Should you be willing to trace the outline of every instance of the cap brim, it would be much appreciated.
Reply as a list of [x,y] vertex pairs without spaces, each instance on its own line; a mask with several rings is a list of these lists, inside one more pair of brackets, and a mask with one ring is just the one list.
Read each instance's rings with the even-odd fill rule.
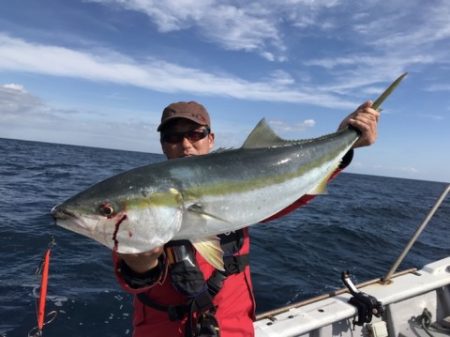
[[193,117],[192,118],[183,116],[173,116],[167,118],[157,127],[157,131],[160,132],[162,128],[170,122],[177,119],[184,119],[192,121],[199,125],[204,125],[209,126],[201,121],[200,120]]

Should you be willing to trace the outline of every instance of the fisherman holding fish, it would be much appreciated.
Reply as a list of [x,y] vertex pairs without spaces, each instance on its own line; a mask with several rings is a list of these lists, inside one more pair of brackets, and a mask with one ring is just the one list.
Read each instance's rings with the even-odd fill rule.
[[[134,254],[115,254],[115,269],[119,282],[125,290],[136,295],[134,301],[134,337],[212,336],[231,337],[254,336],[253,321],[255,317],[255,306],[248,262],[249,244],[248,228],[244,228],[219,235],[220,243],[223,253],[224,268],[215,268],[186,240],[175,240],[144,253]],[[164,109],[158,128],[162,150],[169,160],[180,158],[207,155],[213,147],[215,138],[211,128],[210,116],[204,106],[195,101],[172,103]],[[371,145],[376,141],[379,112],[372,107],[372,102],[368,101],[344,119],[338,129],[345,129],[349,126],[359,130],[360,137],[345,155],[339,166],[327,179],[328,181],[349,164],[353,155],[353,148]],[[312,195],[300,195],[297,201],[268,219],[269,220],[282,216],[303,205],[311,199]],[[203,216],[210,216],[204,212]]]

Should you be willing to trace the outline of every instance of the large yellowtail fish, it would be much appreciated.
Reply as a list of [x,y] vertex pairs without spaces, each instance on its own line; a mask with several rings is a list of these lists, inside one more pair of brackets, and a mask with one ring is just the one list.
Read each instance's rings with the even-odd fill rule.
[[[233,231],[260,222],[288,206],[304,195],[321,193],[331,174],[335,171],[344,155],[348,152],[359,137],[358,131],[351,128],[313,139],[293,141],[283,140],[262,120],[250,134],[241,148],[215,152],[205,155],[171,160],[132,169],[102,181],[53,208],[52,214],[60,226],[93,239],[120,253],[141,253],[163,245],[171,240],[190,240],[199,252],[216,268],[223,269],[222,255],[217,234]],[[395,88],[406,74],[402,74],[374,103],[373,108],[378,109],[382,102]]]

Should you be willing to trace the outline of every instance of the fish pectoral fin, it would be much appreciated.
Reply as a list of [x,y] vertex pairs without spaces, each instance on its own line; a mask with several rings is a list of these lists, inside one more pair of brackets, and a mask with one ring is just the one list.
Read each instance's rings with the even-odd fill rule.
[[213,219],[218,220],[222,222],[228,223],[230,222],[225,219],[221,218],[211,213],[206,212],[201,204],[197,203],[190,205],[187,209],[187,211],[193,213],[202,217],[206,219]]
[[223,251],[220,245],[220,240],[217,236],[203,240],[199,240],[192,243],[195,248],[203,258],[215,268],[221,271],[225,271],[224,267],[223,256]]

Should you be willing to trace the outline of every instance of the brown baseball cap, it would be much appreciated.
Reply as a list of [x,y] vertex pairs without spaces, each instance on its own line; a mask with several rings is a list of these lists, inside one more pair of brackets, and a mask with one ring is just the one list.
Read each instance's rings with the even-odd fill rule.
[[211,128],[210,118],[208,112],[204,106],[194,101],[185,102],[181,101],[170,104],[163,111],[160,124],[156,130],[159,131],[171,120],[178,118],[184,118],[195,122],[201,125],[205,125]]

